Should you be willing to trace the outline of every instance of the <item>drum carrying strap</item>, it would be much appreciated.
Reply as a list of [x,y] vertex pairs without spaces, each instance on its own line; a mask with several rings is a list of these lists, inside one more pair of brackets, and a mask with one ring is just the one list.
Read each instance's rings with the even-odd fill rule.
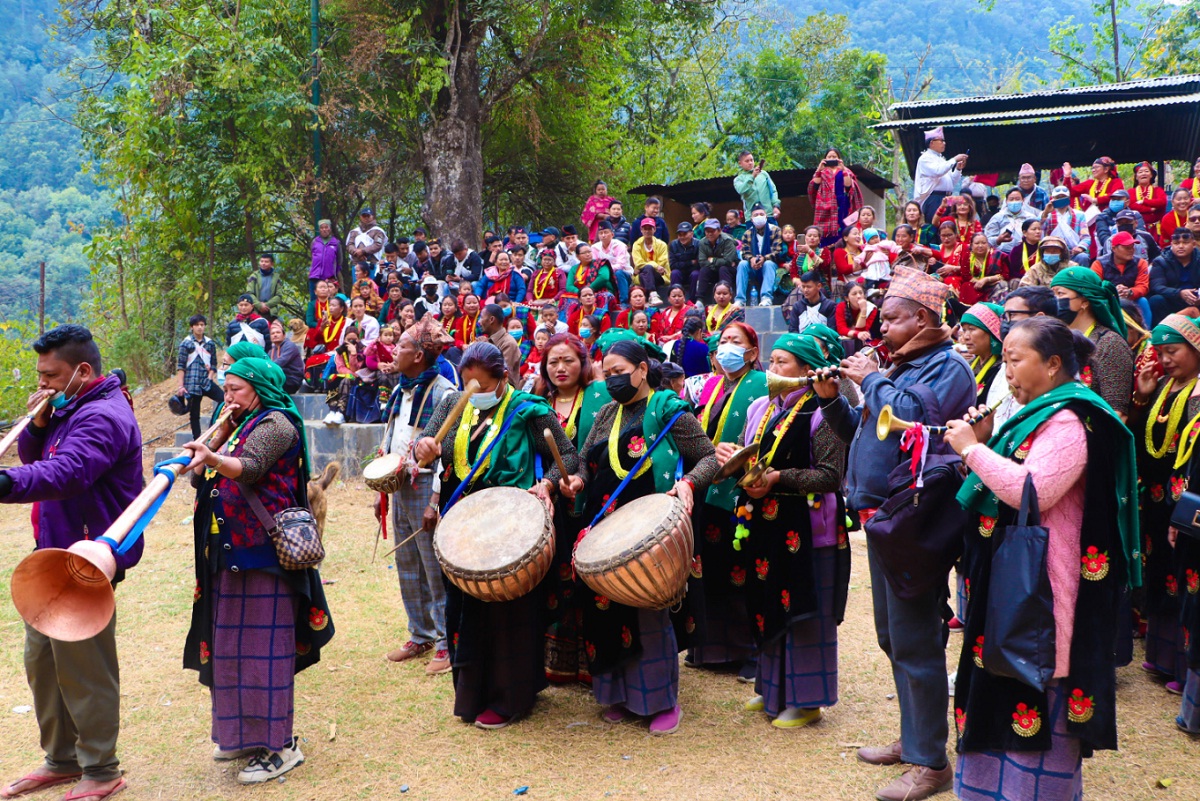
[[[687,410],[681,410],[675,414],[660,432],[652,444],[643,454],[610,496],[608,501],[602,508],[584,531],[588,531],[597,524],[607,511],[614,507],[618,497],[641,468],[643,464],[654,450],[669,432],[675,423]],[[683,477],[683,462],[681,454],[676,464],[675,477],[676,481]]]
[[[498,433],[479,455],[466,476],[456,489],[442,509],[441,514],[444,516],[476,478],[476,473],[497,443],[502,440],[519,413],[533,404],[526,400],[509,412]],[[541,466],[540,455],[535,460],[535,470],[539,481],[541,477]]]

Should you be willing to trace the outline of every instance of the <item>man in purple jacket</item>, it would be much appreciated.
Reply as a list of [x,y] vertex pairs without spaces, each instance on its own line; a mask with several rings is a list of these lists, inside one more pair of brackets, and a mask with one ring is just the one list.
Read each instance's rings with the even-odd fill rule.
[[[32,503],[37,548],[66,548],[78,541],[100,536],[142,490],[141,433],[116,377],[103,374],[99,349],[86,327],[65,324],[46,333],[32,344],[38,358],[39,389],[28,400],[30,410],[48,396],[51,404],[33,419],[17,441],[21,465],[0,471],[0,503]],[[125,786],[116,754],[119,720],[119,680],[114,618],[100,634],[79,642],[55,641],[26,626],[25,665],[46,757],[43,765],[3,788],[7,798],[83,777],[72,792],[94,799],[105,798]],[[140,540],[128,553],[117,556],[116,582],[142,557],[143,544]]]
[[323,218],[319,223],[319,234],[311,241],[311,263],[308,283],[311,303],[315,298],[315,288],[318,281],[323,280],[329,281],[336,280],[339,266],[340,251],[341,243],[333,234],[331,221]]

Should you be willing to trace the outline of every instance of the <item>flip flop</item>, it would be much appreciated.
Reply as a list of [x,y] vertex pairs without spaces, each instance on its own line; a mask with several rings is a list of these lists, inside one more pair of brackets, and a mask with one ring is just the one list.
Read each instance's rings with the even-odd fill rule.
[[127,785],[126,779],[121,778],[117,785],[106,791],[91,791],[79,793],[68,792],[64,797],[63,801],[82,801],[85,799],[96,799],[97,801],[108,798],[126,789]]
[[[0,798],[5,799],[17,798],[52,786],[76,780],[82,777],[82,773],[64,774],[39,774],[31,773],[6,785],[0,793]],[[17,792],[11,792],[11,788],[24,782],[36,783],[33,787]]]

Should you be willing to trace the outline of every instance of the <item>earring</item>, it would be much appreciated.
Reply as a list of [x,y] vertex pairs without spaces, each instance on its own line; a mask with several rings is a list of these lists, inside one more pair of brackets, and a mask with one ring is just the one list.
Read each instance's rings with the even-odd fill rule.
[[1055,377],[1056,373],[1056,371],[1049,371],[1049,377],[1052,381]]

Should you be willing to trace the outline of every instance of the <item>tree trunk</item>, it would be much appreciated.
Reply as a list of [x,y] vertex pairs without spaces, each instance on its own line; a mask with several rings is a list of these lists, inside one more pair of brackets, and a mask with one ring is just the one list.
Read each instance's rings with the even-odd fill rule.
[[473,249],[478,248],[482,240],[482,191],[484,174],[481,135],[483,112],[480,95],[481,85],[478,50],[483,34],[472,31],[466,34],[458,47],[448,87],[442,91],[436,104],[436,122],[421,132],[421,150],[424,193],[422,216],[432,235],[440,238],[444,246],[454,239],[461,238]]

